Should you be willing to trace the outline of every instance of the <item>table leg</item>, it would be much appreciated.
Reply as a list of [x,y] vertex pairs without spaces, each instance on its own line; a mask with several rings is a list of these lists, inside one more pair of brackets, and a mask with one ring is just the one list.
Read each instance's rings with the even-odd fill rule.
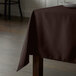
[[6,19],[7,13],[7,0],[5,0],[4,11],[4,15]]
[[43,58],[38,57],[40,56],[34,55],[33,56],[33,76],[43,76]]
[[21,9],[21,5],[20,0],[18,0],[18,4],[21,17],[21,19],[23,19],[22,10]]
[[11,17],[11,0],[8,0],[8,18],[10,21]]

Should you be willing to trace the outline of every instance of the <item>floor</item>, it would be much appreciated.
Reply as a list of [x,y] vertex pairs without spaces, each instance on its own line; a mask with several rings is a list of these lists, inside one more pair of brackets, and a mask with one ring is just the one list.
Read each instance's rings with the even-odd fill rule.
[[[0,19],[0,76],[32,76],[32,56],[30,56],[30,63],[25,67],[19,71],[17,73],[16,69],[17,71],[17,68],[19,61],[21,51],[24,41],[25,37],[26,39],[26,34],[27,28],[28,24],[27,26],[28,19],[27,18],[25,19],[22,21],[21,21],[18,19],[14,19],[9,21],[9,20]],[[52,60],[44,59],[44,76],[76,76],[76,64],[65,63],[57,61]]]

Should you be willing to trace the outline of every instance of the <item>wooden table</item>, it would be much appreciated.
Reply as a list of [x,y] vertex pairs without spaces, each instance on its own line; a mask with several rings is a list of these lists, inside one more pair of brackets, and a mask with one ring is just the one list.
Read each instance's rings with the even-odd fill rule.
[[29,55],[33,55],[33,76],[43,76],[43,58],[44,58],[60,61],[67,62],[76,63],[76,8],[72,9],[73,8],[69,8],[62,6],[58,6],[54,7],[44,8],[42,9],[34,10],[31,17],[28,27],[27,37],[24,43],[25,43],[21,54],[21,57],[18,69],[19,70],[25,66],[25,65],[29,63]]

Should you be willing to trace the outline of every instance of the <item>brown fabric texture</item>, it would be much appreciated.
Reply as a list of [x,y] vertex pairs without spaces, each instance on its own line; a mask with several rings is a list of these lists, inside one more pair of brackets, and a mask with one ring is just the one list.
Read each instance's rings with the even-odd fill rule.
[[54,7],[44,8],[35,10],[33,11],[29,24],[27,36],[27,40],[26,38],[27,43],[25,42],[20,61],[18,69],[19,70],[26,65],[27,62],[28,64],[29,57],[28,57],[31,53],[32,55],[36,53],[43,58],[45,58],[61,61],[67,62],[76,63],[76,8],[74,8],[74,9],[62,6],[56,6]]

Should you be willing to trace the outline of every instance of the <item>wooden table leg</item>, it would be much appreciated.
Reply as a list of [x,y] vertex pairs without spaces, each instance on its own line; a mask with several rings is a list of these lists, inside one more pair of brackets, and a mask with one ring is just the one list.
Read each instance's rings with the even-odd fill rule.
[[8,0],[8,18],[10,21],[11,17],[11,0]]
[[4,14],[6,20],[7,12],[7,0],[5,0],[4,7]]
[[43,58],[38,57],[40,56],[34,55],[33,56],[33,76],[43,76]]

